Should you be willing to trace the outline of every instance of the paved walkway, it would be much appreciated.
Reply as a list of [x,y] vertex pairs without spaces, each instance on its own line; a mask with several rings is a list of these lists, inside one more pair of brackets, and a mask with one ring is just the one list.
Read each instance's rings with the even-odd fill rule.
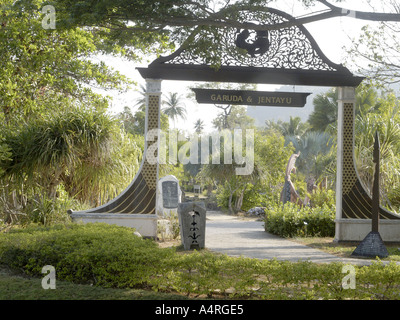
[[361,259],[342,258],[277,236],[264,232],[264,221],[256,221],[256,219],[242,218],[223,214],[216,211],[207,211],[206,232],[206,241],[205,245],[209,250],[226,254],[230,256],[241,256],[260,259],[273,259],[293,261],[306,260],[313,262],[320,263],[339,262],[363,265],[371,264],[373,260]]

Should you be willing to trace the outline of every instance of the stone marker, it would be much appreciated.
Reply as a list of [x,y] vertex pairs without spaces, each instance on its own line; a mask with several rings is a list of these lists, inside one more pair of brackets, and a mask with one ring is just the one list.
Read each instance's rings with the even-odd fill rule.
[[181,202],[181,192],[178,179],[174,175],[170,175],[164,177],[160,179],[158,183],[157,202],[157,214],[162,217],[166,217],[171,216],[171,213],[177,213],[178,204]]
[[204,202],[189,202],[185,203],[180,203],[178,206],[178,211],[180,230],[181,240],[185,250],[196,249],[200,249],[205,247],[205,234],[206,212],[206,208]]

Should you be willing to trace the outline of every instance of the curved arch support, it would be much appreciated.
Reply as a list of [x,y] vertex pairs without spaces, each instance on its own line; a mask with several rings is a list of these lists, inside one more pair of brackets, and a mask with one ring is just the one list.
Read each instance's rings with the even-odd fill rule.
[[[339,87],[338,134],[337,168],[336,205],[336,224],[335,241],[361,241],[371,230],[372,206],[372,198],[366,191],[361,182],[356,169],[354,155],[354,125],[355,103],[355,88],[351,87]],[[379,211],[380,225],[380,232],[384,241],[400,241],[400,216],[385,209],[380,207]]]
[[158,143],[158,137],[160,125],[161,80],[151,79],[146,79],[146,107],[145,130],[145,148],[140,168],[130,185],[114,199],[98,207],[83,211],[75,211],[69,210],[71,217],[75,220],[81,220],[84,222],[103,222],[132,227],[136,228],[143,236],[152,237],[156,237],[157,227],[156,204],[156,196],[158,176],[158,161],[157,157]]

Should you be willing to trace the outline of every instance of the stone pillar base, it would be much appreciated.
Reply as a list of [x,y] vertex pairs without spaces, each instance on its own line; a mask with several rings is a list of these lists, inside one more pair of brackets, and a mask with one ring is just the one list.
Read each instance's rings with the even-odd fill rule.
[[[371,231],[371,226],[372,224],[371,219],[350,219],[346,218],[344,219],[336,219],[336,232],[334,241],[337,242],[355,241],[356,242],[362,241]],[[379,223],[379,232],[384,242],[400,242],[400,220],[381,219]]]
[[71,213],[71,217],[74,222],[89,223],[104,223],[117,225],[127,227],[133,228],[143,236],[143,237],[156,239],[157,235],[157,221],[158,217],[154,214],[121,214],[115,213],[109,214],[103,213],[99,214],[93,213],[77,213]]

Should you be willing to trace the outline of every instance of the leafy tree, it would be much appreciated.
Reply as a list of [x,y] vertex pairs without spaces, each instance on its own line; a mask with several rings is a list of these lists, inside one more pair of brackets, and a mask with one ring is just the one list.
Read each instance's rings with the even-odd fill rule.
[[216,107],[217,108],[222,110],[222,112],[218,114],[217,118],[216,118],[212,121],[213,127],[219,130],[227,129],[229,128],[228,119],[233,107],[233,105],[215,105]]
[[[144,137],[145,129],[145,122],[146,112],[144,106],[140,107],[133,115],[130,107],[125,106],[123,111],[117,114],[116,118],[117,117],[125,130],[127,132],[133,135],[138,135]],[[160,123],[161,129],[165,134],[169,128],[169,121],[168,117],[165,113],[161,112],[160,115]]]
[[337,120],[337,113],[338,107],[337,105],[338,93],[337,89],[332,89],[334,90],[329,91],[324,94],[319,94],[314,98],[313,102],[314,106],[314,110],[309,116],[308,121],[312,130],[319,131],[325,131],[329,125],[334,124]]
[[[137,92],[141,95],[136,101],[135,106],[139,107],[133,115],[131,107],[125,106],[123,111],[117,114],[117,118],[121,121],[121,123],[126,131],[134,135],[144,136],[145,132],[146,103],[146,88],[142,85],[140,85],[140,91]],[[161,109],[160,116],[160,122],[161,130],[167,132],[169,128],[169,122],[168,117]]]
[[135,118],[131,110],[132,109],[127,106],[125,106],[123,110],[123,111],[118,114],[117,115],[117,119],[119,119],[123,127],[127,132],[134,133],[136,128],[135,125]]
[[[331,126],[335,127],[336,125],[338,114],[338,89],[333,89],[325,93],[319,94],[313,99],[314,110],[310,115],[308,121],[312,130],[321,132],[329,130]],[[361,84],[356,90],[355,113],[356,115],[369,113],[379,108],[378,92],[375,87],[368,84]]]
[[[203,166],[200,172],[200,177],[212,177],[218,186],[217,192],[220,205],[227,208],[231,212],[237,212],[244,208],[248,209],[248,206],[252,204],[258,206],[278,199],[281,187],[284,180],[284,174],[288,158],[293,152],[293,146],[284,146],[284,138],[279,134],[272,134],[266,131],[264,132],[254,129],[254,171],[249,175],[237,175],[236,170],[239,167],[237,163],[227,164],[223,164],[223,158],[218,165],[210,163]],[[245,202],[245,207],[241,208]]]
[[101,112],[95,112],[89,109],[82,109],[71,106],[71,110],[48,114],[42,119],[30,122],[18,131],[6,131],[5,141],[10,149],[12,159],[5,164],[5,177],[11,181],[20,183],[26,187],[30,187],[34,189],[38,186],[53,200],[56,196],[57,187],[62,183],[71,197],[77,197],[82,201],[87,201],[93,204],[99,204],[99,198],[111,197],[119,190],[121,191],[128,184],[137,170],[141,153],[131,137],[125,136],[120,140],[121,132],[116,122]]
[[355,112],[356,116],[362,114],[366,114],[372,112],[374,112],[378,110],[380,106],[380,101],[379,94],[376,87],[368,84],[361,84],[356,90],[356,95]]
[[[94,27],[94,32],[107,35],[109,41],[117,42],[122,48],[131,47],[147,52],[159,52],[168,47],[169,43],[176,43],[183,47],[190,45],[202,31],[215,35],[217,30],[221,28],[249,29],[260,30],[275,30],[296,25],[302,25],[313,22],[336,17],[343,17],[376,21],[400,21],[399,16],[394,12],[365,12],[358,10],[349,11],[345,8],[337,6],[325,0],[299,0],[298,4],[303,4],[308,10],[308,14],[283,22],[279,21],[271,24],[258,24],[238,19],[238,11],[245,10],[261,14],[268,12],[268,5],[275,1],[255,0],[251,1],[243,0],[233,2],[229,1],[205,0],[194,1],[182,0],[170,0],[166,1],[154,0],[141,0],[133,2],[129,0],[103,1],[95,4],[89,0],[83,0],[78,2],[71,0],[55,0],[55,5],[61,13],[58,24],[64,26],[76,25]],[[206,37],[200,37],[201,49],[195,52],[211,59],[215,58],[214,63],[217,66],[220,53],[218,43]]]
[[266,173],[264,185],[274,186],[284,182],[285,169],[289,158],[295,151],[292,145],[285,144],[285,137],[278,133],[272,133],[267,130],[255,130],[255,160],[257,160]]
[[[107,106],[107,99],[93,91],[90,87],[101,87],[107,89],[125,89],[128,82],[126,77],[106,66],[104,62],[95,63],[91,58],[96,51],[100,40],[87,30],[76,28],[65,30],[47,30],[42,27],[43,16],[40,10],[43,1],[34,1],[23,7],[18,3],[8,0],[3,0],[0,5],[0,10],[2,14],[0,18],[0,54],[2,58],[0,62],[0,111],[7,125],[37,117],[51,109],[56,110],[61,108],[71,100],[78,104],[85,105],[104,110]],[[114,48],[115,54],[118,49]]]
[[[250,175],[242,176],[237,176],[236,171],[237,165],[223,164],[218,165],[216,164],[208,164],[203,166],[201,174],[207,176],[212,176],[218,181],[220,185],[228,191],[227,207],[230,213],[234,213],[238,212],[241,208],[241,204],[243,200],[243,195],[247,188],[247,183],[253,183],[259,179],[261,174],[258,167],[256,165],[254,171]],[[235,203],[237,204],[234,207],[234,199],[235,193],[238,193],[238,198],[242,200]]]
[[[374,81],[383,84],[381,85],[396,83],[400,82],[400,42],[398,36],[400,31],[400,27],[397,19],[397,23],[382,21],[377,25],[366,24],[362,29],[362,33],[355,40],[354,38],[351,45],[347,50],[349,59],[354,65],[358,67],[358,72]],[[384,0],[375,4],[386,10],[394,12],[400,17],[400,8],[397,1]]]
[[240,129],[250,128],[254,127],[255,120],[246,114],[246,108],[243,106],[232,105],[222,106],[215,105],[217,106],[215,107],[224,109],[224,112],[219,114],[212,122],[213,126],[218,130],[229,129],[235,129],[242,128]]
[[[214,104],[216,108],[220,109],[221,111],[213,121],[212,120],[213,127],[220,131],[226,129],[243,128],[247,128],[254,127],[254,119],[246,115],[246,108],[242,106],[230,104]],[[224,83],[212,82],[214,83],[196,84],[195,88],[206,89],[236,90],[256,90],[256,84],[238,84]],[[195,94],[189,93],[188,97],[193,98]]]
[[106,115],[109,99],[95,92],[93,88],[126,90],[131,83],[128,79],[92,57],[100,52],[107,52],[111,54],[125,54],[116,43],[107,43],[105,36],[95,35],[89,28],[44,29],[42,25],[43,15],[40,10],[45,2],[37,0],[28,2],[4,0],[0,2],[0,93],[0,120],[4,124],[0,129],[0,136],[4,137],[0,146],[0,179],[1,189],[0,200],[1,212],[5,212],[9,217],[29,209],[30,213],[40,211],[42,207],[51,212],[56,208],[56,200],[61,193],[95,205],[112,196],[127,185],[137,169],[138,159],[141,155],[133,138],[120,130],[116,122]]

